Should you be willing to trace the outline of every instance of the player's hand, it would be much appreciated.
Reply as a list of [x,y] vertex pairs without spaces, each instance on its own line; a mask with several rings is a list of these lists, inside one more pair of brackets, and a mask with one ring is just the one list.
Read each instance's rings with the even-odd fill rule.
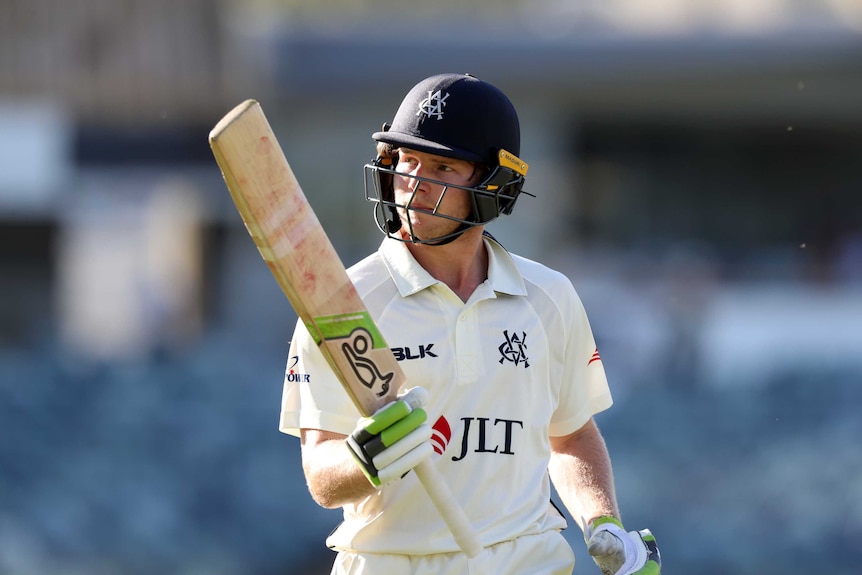
[[603,516],[593,521],[584,532],[588,551],[604,575],[659,575],[661,571],[661,557],[654,537],[648,529],[626,532],[620,521],[613,517]]
[[346,438],[346,444],[357,463],[371,483],[378,488],[396,479],[400,478],[431,455],[434,451],[430,441],[432,430],[426,422],[427,416],[422,406],[427,402],[427,391],[419,386],[410,390],[368,417],[361,418],[352,434]]

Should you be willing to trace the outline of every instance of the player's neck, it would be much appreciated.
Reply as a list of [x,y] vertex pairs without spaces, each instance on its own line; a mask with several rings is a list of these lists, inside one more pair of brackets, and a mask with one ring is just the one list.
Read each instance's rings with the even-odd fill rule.
[[416,261],[434,278],[446,284],[462,301],[466,302],[478,286],[486,280],[488,271],[488,257],[480,227],[473,227],[451,243],[436,246],[417,244],[407,244]]

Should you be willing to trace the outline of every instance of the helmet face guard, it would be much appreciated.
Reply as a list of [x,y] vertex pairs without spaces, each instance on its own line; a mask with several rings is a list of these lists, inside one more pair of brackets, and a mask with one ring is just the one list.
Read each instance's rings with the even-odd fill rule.
[[[522,190],[528,165],[513,155],[502,149],[499,153],[500,161],[481,182],[473,186],[463,186],[400,172],[391,167],[391,160],[378,157],[374,162],[365,165],[365,200],[375,203],[374,216],[377,227],[388,236],[401,241],[434,245],[449,243],[471,227],[487,224],[501,215],[510,214]],[[401,219],[398,211],[423,213],[446,219],[460,224],[453,232],[439,237],[420,239],[414,234],[409,218]],[[468,193],[471,203],[471,212],[467,219],[461,218],[439,212],[439,207],[447,193],[454,189]],[[415,208],[412,204],[419,186],[423,181],[443,188],[436,204],[432,210]],[[397,177],[409,178],[414,181],[411,194],[406,203],[400,204],[395,201],[393,181]],[[398,233],[403,222],[407,232],[406,238]]]
[[[378,156],[375,161],[365,166],[365,199],[375,203],[375,222],[384,234],[403,241],[438,245],[450,242],[471,227],[485,224],[504,214],[510,214],[522,189],[528,166],[518,158],[520,146],[520,129],[517,114],[511,102],[499,89],[470,75],[458,74],[442,74],[427,78],[412,88],[402,102],[391,124],[384,125],[383,131],[374,133],[373,139],[395,149],[402,147],[435,155],[468,161],[486,167],[488,172],[481,182],[472,186],[461,186],[397,172],[391,158]],[[460,224],[454,232],[438,238],[419,239],[414,235],[408,217],[404,223],[408,237],[403,239],[398,231],[403,227],[399,214],[411,210],[451,220]],[[438,213],[438,207],[451,188],[468,192],[471,202],[471,214],[464,219]],[[411,206],[421,180],[443,188],[434,210],[419,210]],[[393,182],[395,177],[408,177],[416,182],[409,200],[403,205],[395,204]]]

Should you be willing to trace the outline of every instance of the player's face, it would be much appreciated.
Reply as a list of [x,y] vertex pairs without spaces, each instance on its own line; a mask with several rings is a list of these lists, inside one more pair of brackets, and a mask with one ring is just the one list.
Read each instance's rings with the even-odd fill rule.
[[[398,211],[404,231],[418,239],[428,239],[440,237],[453,232],[459,227],[460,223],[433,214],[439,214],[464,219],[469,218],[471,211],[470,192],[458,188],[446,187],[445,184],[469,186],[476,182],[477,167],[474,163],[407,149],[400,148],[396,171],[401,174],[394,177],[395,202],[399,205]],[[419,177],[434,180],[441,183],[425,181]]]

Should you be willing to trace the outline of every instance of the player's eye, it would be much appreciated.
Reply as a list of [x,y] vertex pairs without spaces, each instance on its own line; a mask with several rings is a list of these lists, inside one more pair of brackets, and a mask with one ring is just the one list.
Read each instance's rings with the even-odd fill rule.
[[415,157],[404,156],[400,158],[399,157],[398,166],[411,167],[417,165],[418,161]]
[[413,163],[401,162],[398,167],[398,171],[403,172],[408,172],[406,173],[412,172],[414,171],[413,167],[415,166],[415,163]]

